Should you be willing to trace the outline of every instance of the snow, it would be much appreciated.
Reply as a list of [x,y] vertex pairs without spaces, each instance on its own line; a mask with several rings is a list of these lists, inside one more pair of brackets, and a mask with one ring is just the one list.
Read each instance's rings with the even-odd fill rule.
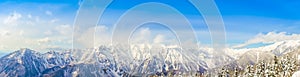
[[[6,57],[6,59],[12,59],[19,63],[26,62],[20,57],[27,56],[34,57],[34,59],[42,58],[38,60],[43,63],[47,69],[56,66],[61,66],[62,69],[68,64],[63,62],[70,61],[70,65],[85,64],[92,64],[100,68],[106,68],[112,70],[116,70],[121,68],[125,70],[126,68],[126,72],[148,73],[150,72],[145,70],[155,70],[155,72],[163,72],[162,70],[168,71],[169,70],[192,71],[197,71],[199,66],[210,69],[210,68],[214,68],[219,66],[224,65],[229,62],[239,59],[241,55],[242,55],[249,51],[258,51],[254,54],[258,56],[265,52],[271,52],[275,54],[285,54],[299,47],[300,45],[300,40],[289,40],[287,41],[278,42],[266,46],[255,48],[244,48],[238,49],[228,48],[224,49],[224,54],[221,56],[214,54],[219,52],[218,51],[214,51],[213,48],[208,47],[198,48],[188,50],[182,49],[176,45],[169,45],[153,46],[146,44],[141,44],[133,45],[128,49],[125,47],[117,47],[113,49],[111,46],[102,46],[98,48],[94,49],[79,49],[75,51],[55,52],[48,53],[42,54],[38,54],[38,53],[28,49],[21,49],[17,52],[15,52]],[[73,76],[77,75],[81,73],[78,69],[72,72]],[[37,71],[40,66],[32,61],[35,68]],[[110,73],[115,76],[117,75],[118,71],[111,71]],[[53,58],[55,63],[48,63],[51,61],[46,61]],[[103,69],[95,71],[94,75]],[[172,66],[174,68],[168,68]],[[74,58],[74,60],[70,59]],[[95,69],[95,67],[92,68]]]
[[294,77],[300,77],[300,71],[298,71],[296,72],[291,76]]

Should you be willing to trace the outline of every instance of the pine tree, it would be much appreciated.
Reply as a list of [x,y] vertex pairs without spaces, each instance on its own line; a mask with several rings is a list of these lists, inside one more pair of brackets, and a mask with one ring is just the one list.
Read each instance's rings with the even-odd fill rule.
[[237,66],[234,70],[234,74],[233,77],[239,77],[239,72],[237,68]]

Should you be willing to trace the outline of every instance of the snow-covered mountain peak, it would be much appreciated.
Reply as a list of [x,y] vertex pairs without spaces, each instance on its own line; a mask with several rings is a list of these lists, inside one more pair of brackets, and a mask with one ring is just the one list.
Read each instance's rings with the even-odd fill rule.
[[275,54],[276,55],[280,55],[288,53],[294,50],[295,49],[299,48],[300,46],[300,40],[287,40],[285,41],[275,42],[275,43],[265,46],[256,48],[252,48],[251,50],[260,51],[267,52],[271,52]]
[[284,49],[292,47],[296,47],[300,46],[300,40],[288,40],[284,41],[276,42],[275,43],[265,46],[257,48],[254,48],[257,50],[268,51],[272,50],[279,49],[279,48]]
[[284,40],[286,41],[281,41],[273,43],[268,45],[255,48],[246,48],[236,49],[232,48],[226,49],[225,53],[226,51],[226,55],[227,54],[237,59],[240,56],[246,53],[247,52],[253,51],[258,52],[270,52],[276,55],[280,55],[288,53],[294,50],[299,48],[300,46],[300,40]]
[[5,58],[20,58],[24,56],[29,56],[35,54],[36,54],[36,52],[27,48],[21,48],[21,49],[11,53],[5,56],[2,57]]
[[[300,46],[300,40],[291,40],[287,41],[278,42],[265,46],[257,48],[250,48],[238,49],[228,48],[224,49],[225,54],[219,55],[214,55],[219,52],[211,48],[207,47],[190,49],[183,49],[177,46],[159,46],[137,45],[132,45],[131,47],[119,46],[106,46],[104,45],[96,48],[84,49],[75,49],[64,51],[50,51],[42,54],[38,52],[25,48],[23,48],[5,56],[0,59],[0,76],[14,76],[17,74],[15,70],[21,69],[23,71],[30,71],[34,70],[33,72],[18,74],[17,76],[25,75],[26,76],[31,76],[52,75],[59,74],[56,72],[65,72],[64,74],[78,73],[78,75],[84,75],[97,76],[101,75],[116,76],[116,74],[123,75],[126,73],[132,74],[143,73],[153,74],[156,73],[161,73],[171,71],[181,71],[185,72],[190,71],[199,71],[199,68],[203,68],[206,70],[216,68],[223,65],[230,64],[230,62],[235,62],[237,59],[239,63],[253,62],[257,60],[257,52],[262,52],[258,55],[268,55],[273,56],[273,54],[279,55],[288,53],[296,49]],[[1,74],[1,70],[7,70],[9,69],[15,69],[8,71],[3,75]],[[9,66],[14,65],[14,68]]]

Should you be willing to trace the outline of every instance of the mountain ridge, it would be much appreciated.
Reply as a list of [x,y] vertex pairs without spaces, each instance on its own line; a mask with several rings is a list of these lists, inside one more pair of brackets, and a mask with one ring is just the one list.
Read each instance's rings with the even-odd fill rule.
[[[267,55],[272,56],[276,55],[279,56],[292,53],[300,49],[300,40],[290,40],[288,41],[276,42],[276,43],[262,47],[257,48],[239,49],[225,49],[226,55],[220,56],[215,56],[213,50],[209,48],[203,48],[186,50],[182,53],[180,49],[175,48],[153,49],[142,47],[144,48],[139,48],[138,46],[134,49],[130,51],[122,48],[114,48],[114,51],[112,51],[112,47],[108,46],[101,46],[97,48],[93,49],[83,49],[60,51],[51,51],[44,53],[40,53],[36,51],[25,48],[16,51],[4,56],[0,58],[0,76],[6,77],[15,76],[35,77],[42,76],[85,76],[126,76],[133,75],[142,76],[147,74],[150,75],[156,74],[163,75],[169,72],[176,74],[185,74],[185,72],[192,71],[197,72],[195,73],[203,72],[210,69],[219,68],[224,65],[229,65],[233,67],[238,66],[242,68],[247,64],[253,64],[259,61],[264,59],[268,60],[268,57],[263,57]],[[260,56],[257,53],[259,52]]]

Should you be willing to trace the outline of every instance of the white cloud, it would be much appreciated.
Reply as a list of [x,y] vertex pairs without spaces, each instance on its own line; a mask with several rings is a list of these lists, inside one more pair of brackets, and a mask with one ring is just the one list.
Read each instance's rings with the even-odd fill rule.
[[33,26],[38,24],[42,24],[42,22],[44,26],[44,23],[40,20],[39,16],[34,16],[30,14],[28,14],[27,17],[25,17],[20,21],[18,23],[23,26],[29,26],[29,25]]
[[54,23],[60,20],[56,19],[53,19],[49,21],[51,22],[49,23]]
[[161,34],[158,34],[158,36],[157,34],[153,40],[153,43],[161,43],[165,41],[165,36]]
[[131,40],[132,43],[150,43],[150,40],[148,39],[151,39],[151,32],[149,28],[142,28],[136,32],[137,33],[132,35],[130,40]]
[[0,45],[0,49],[5,49],[7,48],[3,45]]
[[65,25],[62,25],[55,27],[56,32],[57,31],[62,35],[72,35],[73,28],[68,24],[63,24]]
[[10,31],[6,30],[2,31],[1,32],[1,36],[5,37],[6,36],[10,36],[11,35]]
[[149,28],[142,28],[140,32],[140,35],[144,36],[148,36],[151,35],[151,32]]
[[19,35],[22,36],[24,35],[24,30],[20,30]]
[[151,30],[147,27],[142,27],[144,28],[141,28],[135,32],[134,32],[129,41],[130,41],[130,44],[142,44],[157,45],[177,45],[178,43],[177,39],[176,41],[176,36],[174,36],[171,32],[165,31],[161,31]]
[[35,22],[40,22],[40,20],[39,16],[36,16],[35,18]]
[[39,44],[39,45],[52,42],[52,40],[51,40],[47,37],[42,39],[37,40],[37,41]]
[[110,43],[110,39],[111,35],[110,37],[110,32],[108,32],[108,27],[104,25],[100,25],[96,27],[95,36],[95,45],[98,46]]
[[[16,11],[12,11],[8,13],[4,14],[3,13],[0,17],[0,46],[0,50],[11,51],[16,50],[20,48],[28,48],[35,49],[39,48],[46,47],[58,46],[64,48],[70,48],[71,45],[69,40],[72,40],[72,33],[73,29],[72,25],[67,25],[73,23],[63,20],[66,22],[60,22],[60,17],[56,18],[45,18],[45,15],[50,16],[50,15],[54,16],[55,14],[51,10],[49,11],[29,12],[24,11],[22,12]],[[99,27],[99,30],[103,31],[106,29]],[[60,24],[68,24],[66,25],[58,25]],[[48,37],[46,38],[38,38],[40,37]]]
[[26,21],[28,22],[24,22],[29,25],[34,25],[34,22],[30,21]]
[[15,12],[14,11],[11,15],[4,19],[3,23],[7,25],[14,25],[18,24],[18,20],[23,16],[19,13]]
[[52,35],[54,33],[50,30],[46,30],[48,31],[44,32],[45,35]]
[[253,38],[247,41],[243,44],[237,45],[238,46],[233,46],[233,48],[238,48],[246,46],[251,44],[262,43],[271,43],[283,41],[290,40],[300,40],[300,34],[290,34],[286,32],[269,32],[265,34],[261,33],[260,33]]
[[96,32],[106,32],[108,29],[109,28],[103,25],[98,25],[100,26],[96,26]]
[[29,14],[26,16],[30,19],[33,17],[31,16],[33,15]]
[[110,41],[110,33],[108,31],[108,27],[103,25],[100,25],[98,26],[87,28],[87,30],[83,30],[79,33],[75,33],[74,35],[76,39],[74,39],[75,42],[74,43],[82,45],[84,47],[94,47],[95,45],[97,46],[109,43]]
[[46,13],[44,14],[52,16],[52,12],[48,10],[44,12]]

